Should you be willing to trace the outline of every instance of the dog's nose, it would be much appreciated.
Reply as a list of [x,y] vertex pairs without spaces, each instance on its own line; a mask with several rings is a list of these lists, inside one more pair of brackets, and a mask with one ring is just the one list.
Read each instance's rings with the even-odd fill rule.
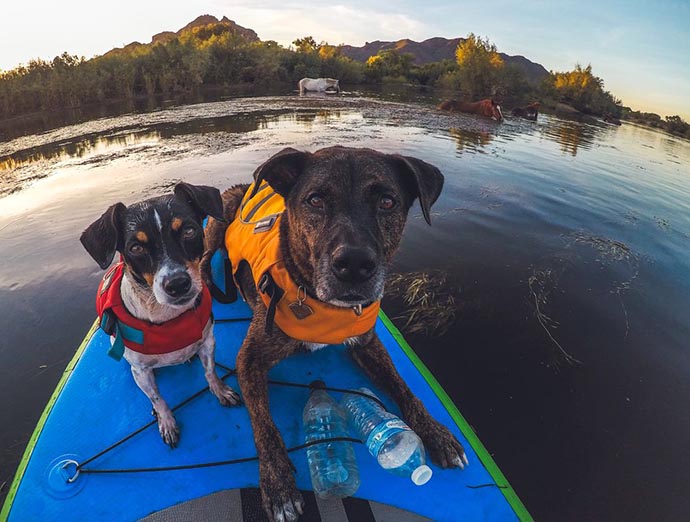
[[374,252],[369,249],[361,248],[351,248],[347,247],[338,249],[332,259],[332,271],[339,280],[350,283],[360,283],[366,281],[375,273],[377,266],[376,260]]
[[190,276],[185,272],[179,272],[165,278],[162,283],[162,286],[165,292],[172,297],[179,297],[185,295],[190,290],[192,282]]

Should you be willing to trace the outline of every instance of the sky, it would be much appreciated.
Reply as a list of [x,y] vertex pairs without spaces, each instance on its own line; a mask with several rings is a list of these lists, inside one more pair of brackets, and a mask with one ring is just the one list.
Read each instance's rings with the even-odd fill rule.
[[571,70],[576,63],[592,65],[594,74],[604,79],[606,89],[634,109],[656,112],[663,116],[677,114],[690,122],[690,0],[569,0],[565,1],[533,0],[486,0],[480,1],[440,0],[381,2],[362,1],[240,0],[119,0],[115,2],[95,2],[91,0],[1,0],[0,69],[8,70],[33,58],[49,59],[65,51],[89,58],[135,41],[149,43],[152,35],[165,30],[177,30],[201,14],[226,16],[240,25],[255,30],[262,40],[274,40],[287,47],[297,37],[312,35],[316,41],[360,46],[369,41],[409,38],[418,41],[437,36],[453,38],[473,33],[490,39],[501,51],[511,55],[522,55],[550,70],[559,71]]

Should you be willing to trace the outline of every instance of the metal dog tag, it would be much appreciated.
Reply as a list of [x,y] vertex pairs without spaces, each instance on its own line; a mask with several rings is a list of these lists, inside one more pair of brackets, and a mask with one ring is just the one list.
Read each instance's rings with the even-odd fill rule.
[[297,319],[300,320],[304,319],[310,316],[314,313],[313,309],[309,306],[300,301],[296,301],[289,304],[289,308]]
[[313,309],[308,305],[304,303],[307,297],[306,290],[301,286],[299,286],[297,294],[297,301],[293,302],[288,305],[290,309],[294,315],[298,320],[302,320],[314,314]]

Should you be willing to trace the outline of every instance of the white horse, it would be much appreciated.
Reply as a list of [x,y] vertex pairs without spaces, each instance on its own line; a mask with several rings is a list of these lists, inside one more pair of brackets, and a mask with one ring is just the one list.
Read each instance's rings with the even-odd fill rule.
[[308,78],[304,78],[299,81],[299,93],[303,94],[307,91],[314,91],[323,92],[330,88],[335,88],[337,92],[340,92],[339,83],[339,79],[325,78],[320,78],[316,79]]

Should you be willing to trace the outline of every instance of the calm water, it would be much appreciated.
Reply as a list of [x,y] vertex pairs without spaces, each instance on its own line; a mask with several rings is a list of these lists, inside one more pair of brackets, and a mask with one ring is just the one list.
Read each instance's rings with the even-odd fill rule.
[[[311,150],[334,144],[357,145],[416,156],[437,165],[446,176],[446,187],[434,210],[433,227],[427,227],[415,206],[393,271],[403,273],[426,271],[447,275],[448,284],[438,293],[452,296],[454,319],[441,337],[410,333],[408,339],[463,412],[537,521],[688,520],[690,460],[685,446],[690,438],[690,319],[690,143],[637,127],[566,121],[542,114],[536,123],[510,120],[499,126],[473,117],[441,115],[423,102],[406,104],[361,97],[355,92],[343,97],[274,97],[233,99],[97,119],[19,138],[5,128],[6,141],[0,144],[0,397],[0,483],[9,482],[35,424],[62,371],[93,319],[93,297],[101,272],[77,242],[81,230],[117,200],[129,203],[164,192],[179,180],[225,187],[246,180],[263,160],[286,145]],[[409,312],[401,297],[391,296],[383,306],[403,325]],[[76,428],[89,419],[74,419]],[[0,489],[2,499],[10,483]]]

